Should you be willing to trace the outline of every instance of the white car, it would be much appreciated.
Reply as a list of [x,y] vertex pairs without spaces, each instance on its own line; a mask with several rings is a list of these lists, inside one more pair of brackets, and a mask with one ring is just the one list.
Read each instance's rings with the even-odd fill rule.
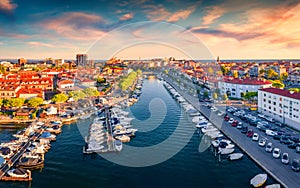
[[238,129],[242,129],[243,123],[241,122],[239,122],[236,128]]
[[269,142],[266,146],[265,151],[267,151],[267,152],[271,153],[273,149],[273,146],[271,142]]
[[273,157],[275,158],[279,158],[281,154],[281,150],[278,148],[274,148],[273,153]]
[[264,147],[266,145],[267,139],[265,138],[260,138],[258,144],[259,146]]
[[281,161],[282,163],[287,165],[288,163],[289,165],[289,157],[288,153],[283,153],[281,159]]
[[258,141],[259,139],[259,134],[258,133],[254,133],[252,137],[253,142],[254,141]]
[[277,133],[269,129],[268,128],[265,132],[265,134],[269,136],[273,136],[277,135]]
[[265,119],[267,117],[263,114],[258,114],[258,117]]
[[234,119],[232,118],[230,118],[228,122],[230,124],[234,122]]

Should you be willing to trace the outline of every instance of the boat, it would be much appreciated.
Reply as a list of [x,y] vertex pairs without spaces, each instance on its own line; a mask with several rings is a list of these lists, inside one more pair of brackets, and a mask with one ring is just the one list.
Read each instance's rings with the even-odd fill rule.
[[210,132],[213,131],[217,131],[218,129],[214,127],[203,127],[205,128],[201,128],[201,132],[204,133]]
[[281,187],[280,184],[270,184],[272,185],[268,185],[264,188],[280,188]]
[[129,142],[130,141],[130,137],[126,135],[121,135],[123,136],[116,136],[115,138],[123,142]]
[[213,140],[212,143],[213,147],[217,148],[219,145],[219,141],[217,140]]
[[231,153],[233,154],[229,154],[229,160],[237,160],[242,158],[243,156],[243,154],[241,153]]
[[254,187],[259,187],[263,186],[264,182],[265,183],[267,179],[267,174],[259,174],[257,175],[250,180],[250,185],[252,185]]
[[117,151],[121,151],[123,146],[122,141],[118,140],[115,140],[114,143],[115,148]]
[[222,155],[230,154],[234,152],[235,149],[233,148],[219,148],[219,152],[218,153]]
[[219,143],[219,147],[223,149],[225,148],[230,149],[235,147],[235,145],[233,144],[221,141]]
[[21,158],[17,164],[16,165],[17,167],[25,169],[33,169],[42,168],[44,164],[44,161],[42,156],[38,158],[29,158],[25,157]]
[[14,168],[10,170],[6,173],[9,175],[9,176],[19,178],[27,178],[29,175],[30,171],[28,170],[27,170],[20,168]]

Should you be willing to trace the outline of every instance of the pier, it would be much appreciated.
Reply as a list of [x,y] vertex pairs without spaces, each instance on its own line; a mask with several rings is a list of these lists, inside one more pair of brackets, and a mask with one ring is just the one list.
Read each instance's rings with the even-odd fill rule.
[[[241,134],[239,130],[228,125],[226,121],[223,120],[223,117],[218,116],[206,107],[200,104],[198,98],[190,95],[186,92],[182,90],[174,84],[172,80],[164,76],[163,78],[174,88],[191,104],[204,116],[219,129],[225,135],[229,138],[244,152],[256,163],[265,171],[270,175],[284,187],[299,187],[300,183],[300,174],[292,171],[289,165],[283,165],[280,161],[280,159],[276,159],[272,157],[272,154],[265,152],[264,148],[257,146],[257,142],[253,142],[252,139],[246,138],[244,134]],[[272,141],[272,142],[274,146],[274,142]],[[286,148],[283,149],[287,150]]]

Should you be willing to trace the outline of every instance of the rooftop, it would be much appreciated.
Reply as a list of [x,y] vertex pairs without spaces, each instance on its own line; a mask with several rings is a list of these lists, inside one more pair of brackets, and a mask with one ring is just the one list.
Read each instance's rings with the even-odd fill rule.
[[228,77],[224,77],[224,82],[228,83],[244,85],[267,85],[272,84],[272,82],[265,80],[254,78],[244,78],[244,79]]
[[296,92],[292,92],[288,90],[286,90],[275,88],[263,88],[265,89],[260,89],[260,91],[262,91],[275,94],[291,98],[295,99],[300,100],[300,93]]

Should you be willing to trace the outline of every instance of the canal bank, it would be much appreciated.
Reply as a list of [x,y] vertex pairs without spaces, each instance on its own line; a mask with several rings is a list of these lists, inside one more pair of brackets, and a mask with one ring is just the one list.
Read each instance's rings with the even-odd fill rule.
[[300,184],[300,177],[299,173],[296,173],[291,170],[289,166],[281,164],[280,160],[272,158],[269,153],[265,152],[263,148],[259,148],[256,144],[255,146],[251,139],[245,139],[245,135],[240,133],[240,131],[234,128],[227,124],[227,122],[223,121],[223,118],[218,116],[207,108],[199,103],[199,99],[188,94],[180,89],[170,78],[164,77],[165,80],[169,83],[188,101],[208,119],[217,127],[228,137],[237,145],[255,162],[263,169],[267,172],[283,186],[286,187],[298,187]]

